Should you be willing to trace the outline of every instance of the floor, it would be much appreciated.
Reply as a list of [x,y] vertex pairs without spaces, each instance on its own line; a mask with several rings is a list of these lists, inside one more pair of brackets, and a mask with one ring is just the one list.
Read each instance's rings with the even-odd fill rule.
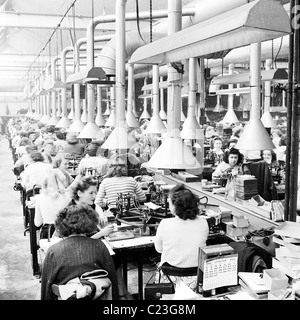
[[[0,286],[0,300],[40,300],[40,280],[33,275],[31,265],[31,260],[29,242],[29,234],[24,235],[24,231],[21,202],[19,192],[13,190],[15,180],[15,176],[12,171],[13,162],[7,139],[1,136],[0,145],[0,175],[1,179],[0,196]],[[137,268],[133,261],[128,263],[128,290],[135,298],[137,293]],[[143,279],[145,284],[152,275],[155,269],[155,265],[151,261],[144,265]]]

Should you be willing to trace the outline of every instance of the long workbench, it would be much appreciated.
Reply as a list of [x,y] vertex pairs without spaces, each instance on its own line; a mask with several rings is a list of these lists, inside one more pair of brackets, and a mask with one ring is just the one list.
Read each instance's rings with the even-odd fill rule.
[[240,199],[236,199],[236,201],[230,201],[226,200],[224,195],[214,194],[210,191],[202,190],[202,186],[201,182],[184,182],[169,175],[163,175],[156,172],[154,180],[162,180],[168,184],[178,184],[182,183],[188,188],[200,197],[207,196],[208,198],[208,203],[224,207],[232,212],[232,215],[242,215],[248,218],[251,225],[251,229],[259,229],[264,228],[277,227],[280,223],[271,220],[266,217],[267,213],[265,210],[259,208],[249,204],[249,201]]

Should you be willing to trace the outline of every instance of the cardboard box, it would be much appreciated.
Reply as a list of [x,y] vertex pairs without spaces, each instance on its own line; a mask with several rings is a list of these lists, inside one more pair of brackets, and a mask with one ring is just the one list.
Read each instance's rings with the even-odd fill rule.
[[243,187],[252,186],[256,186],[257,188],[257,180],[254,176],[246,175],[238,175],[236,178],[236,185],[243,186]]
[[274,291],[273,292],[269,291],[268,294],[268,300],[282,300],[282,299],[286,293],[286,290],[282,289]]
[[200,177],[197,176],[184,171],[179,171],[178,174],[172,173],[171,175],[175,178],[185,182],[196,182],[200,181]]
[[248,227],[246,228],[238,228],[233,225],[233,222],[225,222],[226,224],[226,232],[229,236],[236,237],[241,237],[246,235],[248,231]]
[[252,198],[252,197],[257,195],[257,192],[250,193],[239,191],[236,190],[235,194],[237,198],[244,200],[248,200]]
[[234,215],[233,218],[233,226],[237,227],[238,228],[248,228],[250,224],[249,220],[248,218],[241,215],[240,216],[238,215]]
[[265,201],[261,196],[257,194],[258,195],[253,196],[250,200],[249,203],[255,206],[263,206],[265,202]]
[[204,263],[204,260],[215,257],[225,255],[232,254],[234,253],[234,249],[232,247],[225,243],[221,244],[219,244],[206,246],[199,248],[199,258],[198,265],[203,272]]
[[266,287],[272,292],[274,292],[283,289],[285,291],[288,285],[288,278],[283,272],[278,269],[271,268],[273,269],[267,269],[263,270],[263,280]]

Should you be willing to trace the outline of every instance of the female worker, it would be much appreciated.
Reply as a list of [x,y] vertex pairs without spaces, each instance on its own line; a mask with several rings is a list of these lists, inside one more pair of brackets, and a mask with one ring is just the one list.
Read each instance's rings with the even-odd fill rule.
[[[201,218],[199,215],[199,197],[193,193],[182,184],[180,184],[171,189],[168,200],[170,210],[175,217],[161,220],[161,221],[157,229],[154,245],[157,252],[161,253],[161,258],[160,265],[167,263],[172,266],[180,268],[189,268],[198,266],[198,259],[199,247],[205,246],[209,233],[209,227],[206,219]],[[196,276],[191,279],[187,279],[181,276],[181,280],[182,280],[193,289],[195,289],[196,281]],[[171,280],[176,282],[176,278]]]
[[241,165],[243,161],[243,155],[237,149],[233,148],[231,148],[225,155],[223,161],[218,165],[213,173],[212,172],[212,177],[215,178],[224,176],[228,176],[230,174],[234,176],[241,172]]

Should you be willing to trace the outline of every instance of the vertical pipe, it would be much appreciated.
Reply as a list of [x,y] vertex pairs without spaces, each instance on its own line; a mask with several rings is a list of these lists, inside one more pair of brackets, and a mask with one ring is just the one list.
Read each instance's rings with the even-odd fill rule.
[[[268,112],[270,111],[271,99],[271,81],[265,81],[265,95],[264,112]],[[265,63],[266,63],[265,68],[265,70],[269,70],[271,69],[272,59],[267,59]]]
[[189,61],[189,89],[188,104],[188,108],[187,117],[194,117],[196,114],[196,102],[197,84],[197,80],[196,69],[197,67],[196,62],[197,62],[196,58],[190,58]]
[[133,94],[134,78],[134,65],[130,63],[128,65],[128,93],[127,108],[127,112],[132,112],[133,110],[133,104],[134,98]]
[[[290,201],[291,191],[290,184],[291,178],[290,180],[291,168],[291,138],[292,116],[292,95],[293,77],[294,45],[294,33],[293,24],[291,23],[292,28],[292,32],[289,36],[289,52],[288,71],[288,75],[287,98],[287,133],[286,160],[285,173],[286,171],[285,188],[285,197],[287,201],[284,202],[284,212],[285,220],[288,221],[290,214]],[[294,18],[294,10],[295,0],[290,0],[290,21],[292,22]]]
[[[234,96],[233,94],[229,94],[228,97],[228,110],[233,110]],[[234,63],[233,65],[232,63],[228,65],[229,70],[228,71],[230,72],[228,72],[231,76],[233,73],[234,67]],[[233,89],[233,84],[229,84],[228,87],[228,89]]]
[[153,78],[152,76],[153,82],[152,99],[153,112],[153,116],[154,114],[159,116],[159,66],[157,65],[153,65],[152,70],[153,68]]
[[125,9],[127,0],[117,0],[116,3],[116,86],[116,127],[122,127],[125,123],[125,48]]
[[[199,105],[199,109],[201,110],[198,110],[197,116],[198,120],[200,116],[205,114],[205,101],[206,97],[205,82],[205,71],[204,58],[199,58],[199,67],[200,71],[199,82],[199,90],[198,90],[200,94]],[[203,112],[200,111],[203,110]],[[202,122],[200,121],[199,121],[200,123]]]
[[260,119],[260,108],[261,100],[260,102],[261,94],[261,59],[260,61],[261,54],[261,42],[256,42],[258,43],[254,43],[250,44],[250,79],[251,97],[252,105],[250,115],[250,120],[253,119]]
[[[179,129],[181,120],[181,93],[182,77],[172,65],[173,64],[167,64],[168,76],[168,102],[167,109],[168,107],[167,118],[167,137],[180,137],[180,133]],[[168,35],[171,35],[181,30],[182,26],[182,5],[181,0],[168,0]]]
[[[299,33],[299,26],[294,25],[294,41],[293,46],[294,56],[293,79],[292,102],[292,117],[291,140],[291,173],[290,188],[291,192],[289,202],[290,200],[289,221],[296,221],[297,211],[297,199],[298,179],[298,175],[299,141],[299,118],[300,114],[298,113],[300,98],[299,100],[300,68],[300,61],[299,54],[300,56],[299,44],[300,40]],[[295,5],[293,9],[295,14],[299,10],[300,6],[300,0],[295,0]]]
[[[165,115],[164,106],[164,89],[162,88],[160,88],[160,118],[161,116],[162,120],[165,120],[164,115]],[[163,82],[163,78],[161,75],[160,80],[161,84]]]

